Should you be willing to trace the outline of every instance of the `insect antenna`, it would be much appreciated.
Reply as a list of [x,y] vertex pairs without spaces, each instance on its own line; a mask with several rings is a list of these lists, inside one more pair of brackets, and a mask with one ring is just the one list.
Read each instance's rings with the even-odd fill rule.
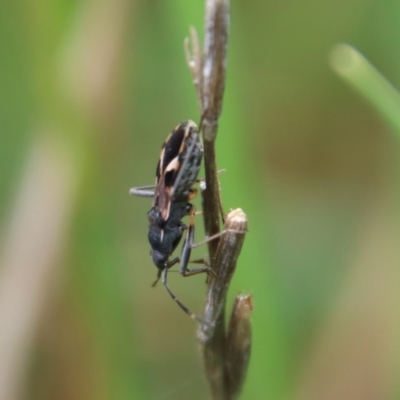
[[202,319],[192,312],[182,303],[180,301],[173,293],[170,289],[167,284],[167,276],[168,270],[167,268],[163,270],[162,275],[162,282],[165,287],[173,300],[175,301],[182,310],[194,320],[195,320],[200,323],[210,327],[214,327],[214,324],[206,321]]

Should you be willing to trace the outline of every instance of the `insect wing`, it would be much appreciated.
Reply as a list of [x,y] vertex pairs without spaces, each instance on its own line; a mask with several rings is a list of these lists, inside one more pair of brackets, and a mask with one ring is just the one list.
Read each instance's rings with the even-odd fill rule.
[[171,201],[187,201],[190,189],[197,177],[200,167],[201,161],[203,154],[203,148],[199,134],[196,125],[193,121],[185,121],[175,128],[164,143],[162,147],[159,160],[156,171],[156,186],[153,206],[160,212],[161,216],[164,221],[168,219],[170,211]]
[[159,160],[156,171],[156,188],[153,206],[161,213],[162,220],[166,221],[169,215],[171,199],[171,194],[174,182],[180,168],[179,159],[179,154],[185,135],[185,130],[180,127],[185,123],[182,123],[172,131],[172,132],[167,138],[162,147]]
[[174,181],[173,188],[171,195],[174,201],[187,201],[190,189],[196,180],[200,167],[203,154],[203,147],[197,127],[193,121],[188,121],[182,124],[186,124],[186,130],[185,135],[179,154],[179,163],[180,167]]

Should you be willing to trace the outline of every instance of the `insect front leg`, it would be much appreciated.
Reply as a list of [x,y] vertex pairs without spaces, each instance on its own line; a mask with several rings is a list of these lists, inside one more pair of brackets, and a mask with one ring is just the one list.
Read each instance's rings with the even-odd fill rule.
[[[168,263],[164,269],[167,270],[173,266],[177,263],[179,262],[179,258],[177,257],[172,260],[173,261],[168,262]],[[153,282],[152,287],[155,287],[160,279],[163,271],[165,270],[161,269],[158,269],[157,276],[156,280]]]
[[195,320],[200,323],[208,326],[213,327],[214,325],[213,323],[206,321],[200,318],[195,314],[188,309],[175,295],[170,289],[167,283],[167,278],[168,268],[165,268],[162,272],[162,282],[168,292],[173,300],[175,301],[182,310],[194,320]]
[[147,185],[149,186],[144,186],[132,188],[130,189],[129,194],[134,196],[145,197],[154,197],[154,193],[155,185]]

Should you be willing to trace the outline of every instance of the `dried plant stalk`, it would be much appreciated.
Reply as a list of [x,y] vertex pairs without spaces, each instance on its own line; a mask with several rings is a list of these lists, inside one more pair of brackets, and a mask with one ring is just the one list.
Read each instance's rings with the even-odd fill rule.
[[[218,172],[216,162],[215,143],[218,127],[218,118],[221,114],[224,88],[225,82],[227,45],[229,21],[229,0],[206,0],[205,15],[205,27],[204,50],[203,55],[200,49],[198,36],[194,28],[191,28],[191,50],[189,40],[185,40],[185,51],[188,64],[193,76],[193,80],[196,88],[202,117],[202,129],[203,133],[206,187],[202,194],[202,204],[206,234],[210,236],[220,232],[220,217],[221,203],[218,180]],[[219,239],[208,242],[210,258],[213,258],[217,248]]]
[[197,334],[203,356],[205,371],[211,390],[212,398],[216,400],[237,398],[246,374],[251,345],[251,327],[249,318],[252,309],[250,296],[237,297],[227,335],[225,331],[225,311],[226,297],[230,281],[234,272],[247,229],[247,217],[241,209],[232,210],[225,220],[224,234],[220,234],[220,213],[224,219],[221,205],[215,147],[215,141],[218,129],[218,119],[221,114],[226,71],[229,18],[229,0],[206,0],[204,50],[201,54],[198,36],[194,28],[191,28],[191,44],[187,38],[184,43],[187,62],[191,71],[196,89],[202,117],[206,186],[202,193],[202,204],[205,229],[207,236],[217,235],[217,238],[208,242],[208,248],[211,265],[217,277],[210,275],[204,310],[204,319],[213,322],[213,326],[201,325]]
[[[232,359],[225,331],[225,309],[226,297],[230,281],[236,268],[237,260],[243,244],[247,227],[247,217],[240,208],[230,212],[226,218],[225,227],[226,233],[221,237],[212,266],[218,278],[210,278],[204,312],[204,319],[216,322],[214,327],[203,325],[199,326],[198,337],[203,355],[206,375],[210,385],[213,399],[232,399],[231,395],[235,392],[236,383],[232,382],[230,370],[245,370],[247,366],[247,360],[245,368],[240,365],[233,365],[238,360],[236,356]],[[251,330],[247,330],[249,335],[245,339],[236,332],[237,323],[231,325],[232,332],[228,331],[228,337],[242,338],[245,342],[251,342]]]
[[227,370],[228,374],[226,378],[228,381],[226,386],[230,392],[229,395],[231,399],[237,398],[240,393],[247,371],[251,350],[251,339],[252,335],[250,318],[253,308],[252,295],[240,295],[236,297],[232,312],[228,330],[228,334],[226,342]]

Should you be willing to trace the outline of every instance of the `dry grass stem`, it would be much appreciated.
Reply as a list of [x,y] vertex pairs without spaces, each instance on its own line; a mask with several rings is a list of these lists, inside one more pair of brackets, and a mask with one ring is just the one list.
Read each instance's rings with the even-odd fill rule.
[[[215,322],[215,326],[211,327],[203,325],[199,326],[198,337],[203,355],[206,375],[210,385],[213,399],[231,399],[230,394],[234,392],[229,377],[229,365],[232,369],[233,367],[229,361],[227,338],[225,331],[225,311],[226,297],[230,281],[236,268],[237,260],[243,244],[247,227],[247,220],[246,216],[241,209],[237,209],[230,212],[227,217],[225,224],[226,233],[221,237],[212,266],[218,278],[210,277],[210,280],[206,297],[206,302],[204,310],[204,319]],[[236,333],[228,333],[228,336],[237,336]],[[233,369],[242,369],[239,365]],[[236,325],[232,327],[235,329]]]
[[[197,33],[194,28],[190,28],[191,40],[185,39],[185,52],[188,65],[193,77],[193,81],[196,88],[202,119],[202,125],[204,149],[206,188],[202,193],[202,204],[206,234],[210,236],[220,232],[220,217],[221,203],[218,180],[218,172],[216,162],[215,143],[218,127],[218,118],[221,113],[225,80],[227,45],[229,21],[229,0],[207,0],[205,10],[205,26],[204,49],[202,54]],[[211,258],[215,254],[219,239],[209,242],[209,252]]]
[[224,228],[224,234],[220,235],[220,221],[225,219],[221,204],[216,157],[215,144],[218,128],[218,121],[222,108],[227,61],[227,51],[229,20],[229,0],[205,0],[205,32],[203,53],[201,52],[197,33],[193,27],[190,32],[191,40],[186,39],[184,44],[187,63],[192,74],[197,93],[202,119],[202,128],[204,148],[205,186],[202,191],[202,204],[205,229],[208,238],[216,234],[218,238],[208,241],[209,259],[216,276],[210,275],[204,311],[204,319],[213,322],[213,326],[200,325],[198,333],[198,337],[203,355],[206,376],[209,382],[213,399],[233,399],[237,397],[245,377],[251,348],[251,328],[249,319],[252,307],[250,297],[243,296],[236,301],[228,333],[225,332],[225,307],[228,288],[235,269],[247,229],[247,217],[241,209],[232,210],[226,218]]
[[228,379],[227,387],[230,391],[229,396],[233,399],[237,398],[240,393],[247,371],[251,350],[251,343],[252,331],[250,318],[253,308],[252,295],[240,295],[236,297],[229,324],[228,332],[226,344],[227,370],[228,374],[226,378]]
[[66,231],[67,222],[70,216],[75,195],[76,183],[74,177],[73,158],[70,152],[65,150],[66,146],[51,140],[41,138],[36,140],[30,152],[29,162],[25,169],[22,183],[17,194],[14,208],[11,213],[9,228],[5,233],[1,251],[0,288],[0,318],[2,322],[0,340],[0,400],[12,400],[21,398],[32,343],[45,307],[51,302],[50,287],[54,287],[59,274],[54,263],[59,256]]

